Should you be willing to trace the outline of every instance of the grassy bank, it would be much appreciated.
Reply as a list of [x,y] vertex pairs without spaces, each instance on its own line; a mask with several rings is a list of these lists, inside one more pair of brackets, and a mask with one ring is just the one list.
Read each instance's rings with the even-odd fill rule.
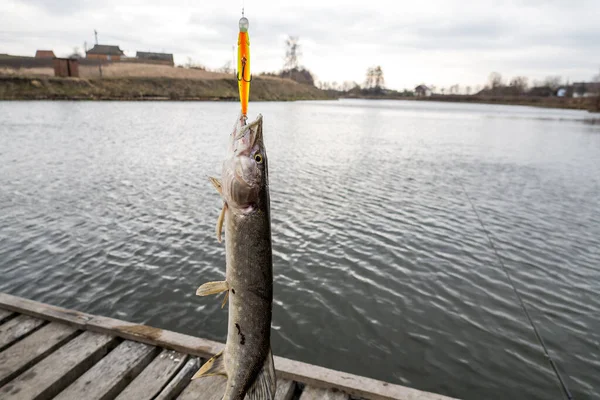
[[[40,100],[44,99],[57,100],[236,100],[238,96],[237,81],[232,75],[193,68],[178,68],[160,65],[133,64],[124,62],[107,64],[102,67],[102,78],[98,66],[80,66],[79,70],[81,79],[63,78],[55,78],[53,69],[48,67],[40,68],[12,68],[0,67],[0,100]],[[569,98],[530,96],[436,95],[429,97],[402,96],[398,91],[380,96],[371,94],[334,91],[330,90],[324,91],[310,85],[300,84],[291,80],[272,76],[254,76],[252,83],[252,100],[277,101],[334,99],[340,97],[351,98],[411,100],[533,106],[540,107],[600,111],[600,98]]]
[[478,103],[490,104],[513,105],[534,106],[538,107],[567,109],[590,110],[595,109],[597,105],[597,98],[591,98],[552,97],[530,96],[475,96],[453,95],[447,95],[443,96],[417,97],[414,99],[434,101],[459,102]]
[[556,97],[526,96],[503,96],[451,95],[436,95],[428,97],[404,96],[352,96],[352,98],[381,99],[409,100],[416,101],[429,101],[450,102],[471,103],[488,104],[511,105],[533,106],[538,107],[568,109],[588,110],[594,112],[600,111],[600,98],[578,98]]
[[[146,77],[111,77],[82,79],[72,78],[55,78],[42,75],[32,76],[5,75],[0,77],[0,100],[162,100],[236,100],[238,96],[237,81],[230,76],[204,79],[200,78]],[[299,84],[290,80],[254,77],[252,83],[252,100],[265,101],[316,100],[330,98],[325,92],[311,86]]]

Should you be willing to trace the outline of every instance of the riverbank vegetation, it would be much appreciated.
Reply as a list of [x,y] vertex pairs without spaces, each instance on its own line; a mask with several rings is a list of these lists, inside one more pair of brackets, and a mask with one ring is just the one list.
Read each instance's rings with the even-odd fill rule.
[[[600,73],[589,82],[565,82],[560,76],[548,76],[543,80],[530,82],[526,76],[515,76],[505,80],[497,71],[490,74],[486,83],[482,85],[459,85],[441,86],[421,84],[414,88],[393,90],[386,87],[383,68],[379,65],[368,68],[363,84],[354,81],[336,82],[321,81],[307,68],[300,64],[300,46],[298,37],[289,37],[286,41],[286,50],[283,67],[280,71],[259,73],[254,75],[252,83],[252,99],[257,101],[266,100],[312,100],[345,98],[388,99],[518,105],[600,111]],[[112,62],[94,65],[83,63],[79,66],[79,78],[54,78],[54,71],[49,64],[44,68],[28,59],[31,65],[9,68],[0,66],[0,100],[58,99],[123,100],[236,100],[238,95],[237,81],[231,62],[213,71],[190,59],[185,65],[176,66],[121,62]],[[11,63],[15,63],[15,57],[7,56]]]
[[[237,81],[232,77],[225,78],[189,79],[162,77],[122,77],[85,79],[81,78],[57,78],[45,76],[0,76],[0,100],[190,100],[236,100],[238,95]],[[267,77],[254,77],[252,84],[252,100],[259,101],[321,100],[331,98],[327,93],[312,86],[299,84],[291,80]]]

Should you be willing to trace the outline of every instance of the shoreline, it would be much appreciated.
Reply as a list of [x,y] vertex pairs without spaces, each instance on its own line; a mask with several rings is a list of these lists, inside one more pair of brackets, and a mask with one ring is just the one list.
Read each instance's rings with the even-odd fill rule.
[[[0,100],[58,100],[81,101],[236,101],[238,97],[238,85],[236,80],[231,78],[201,79],[193,79],[166,77],[135,77],[79,78],[59,78],[43,76],[0,76]],[[338,99],[313,86],[300,84],[290,80],[254,77],[252,87],[252,100],[259,101],[329,100],[327,99]]]
[[[183,101],[238,101],[238,86],[236,80],[231,78],[200,79],[165,77],[117,77],[95,78],[63,78],[29,75],[22,76],[0,75],[0,101]],[[593,113],[600,112],[600,97],[574,98],[560,97],[500,96],[455,95],[435,95],[427,97],[405,96],[371,96],[349,95],[319,89],[313,86],[300,84],[290,80],[258,76],[253,79],[252,90],[252,100],[257,101],[294,101],[351,99],[425,101],[479,104],[528,106],[544,108],[583,110]]]
[[407,96],[342,96],[341,99],[359,99],[382,100],[397,100],[433,102],[463,103],[478,104],[502,105],[523,106],[529,106],[543,108],[565,109],[580,110],[587,111],[592,113],[596,112],[600,112],[600,98],[596,97],[576,98],[560,97],[553,97],[505,96],[487,96],[465,95],[435,95],[427,97]]

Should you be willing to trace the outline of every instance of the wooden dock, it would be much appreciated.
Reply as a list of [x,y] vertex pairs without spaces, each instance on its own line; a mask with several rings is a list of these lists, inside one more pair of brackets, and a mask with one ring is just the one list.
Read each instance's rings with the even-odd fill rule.
[[[222,377],[208,377],[191,381],[191,377],[205,360],[222,349],[223,344],[161,329],[83,313],[0,293],[0,400],[82,399],[91,400],[125,399],[138,400],[221,400],[226,380]],[[451,398],[278,357],[274,357],[278,380],[276,400],[337,400],[360,399],[447,400]]]

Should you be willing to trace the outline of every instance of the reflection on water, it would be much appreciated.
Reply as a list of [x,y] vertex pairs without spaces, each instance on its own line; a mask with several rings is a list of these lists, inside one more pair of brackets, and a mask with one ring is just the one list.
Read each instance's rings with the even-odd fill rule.
[[[253,103],[250,111],[263,113],[270,166],[275,272],[273,350],[278,355],[444,394],[471,399],[544,399],[560,397],[556,382],[459,183],[463,182],[479,211],[555,359],[577,398],[598,398],[600,359],[600,215],[597,208],[600,195],[600,129],[585,112],[520,107],[385,101],[344,101],[336,102]],[[225,341],[227,316],[218,299],[195,297],[195,290],[202,282],[224,278],[224,249],[213,236],[220,203],[206,176],[218,173],[227,137],[238,109],[235,103],[0,102],[0,290],[45,302]]]

